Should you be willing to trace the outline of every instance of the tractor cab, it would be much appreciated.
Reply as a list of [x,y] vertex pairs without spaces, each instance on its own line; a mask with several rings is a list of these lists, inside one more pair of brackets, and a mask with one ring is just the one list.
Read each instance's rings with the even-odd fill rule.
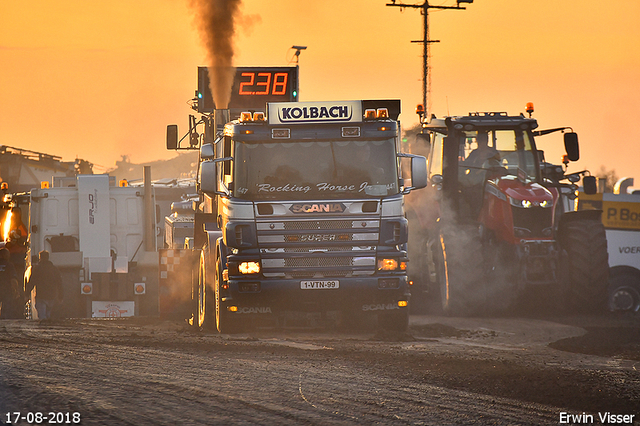
[[509,116],[505,113],[473,113],[468,116],[439,119],[434,118],[424,126],[424,130],[431,134],[431,148],[429,167],[429,176],[432,183],[440,183],[445,197],[451,200],[451,206],[461,218],[477,220],[481,212],[486,191],[503,194],[505,199],[520,206],[535,203],[550,207],[554,201],[552,195],[541,186],[540,160],[536,148],[532,132],[537,126],[536,120],[518,116]]

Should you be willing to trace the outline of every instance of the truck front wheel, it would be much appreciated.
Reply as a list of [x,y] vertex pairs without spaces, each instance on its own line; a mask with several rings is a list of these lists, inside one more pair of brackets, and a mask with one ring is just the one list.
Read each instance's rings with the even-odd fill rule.
[[224,284],[222,272],[222,260],[218,254],[216,261],[215,268],[215,281],[214,285],[215,291],[215,302],[216,324],[218,332],[225,334],[239,333],[243,331],[243,327],[241,322],[237,317],[237,315],[232,317],[232,313],[228,312],[227,308],[223,302],[223,291],[222,287]]
[[205,255],[205,250],[203,250],[201,255],[198,275],[197,300],[196,311],[194,317],[194,324],[198,329],[203,329],[211,327],[212,318],[212,298],[211,289],[209,281],[210,272],[207,269],[207,263],[208,259]]

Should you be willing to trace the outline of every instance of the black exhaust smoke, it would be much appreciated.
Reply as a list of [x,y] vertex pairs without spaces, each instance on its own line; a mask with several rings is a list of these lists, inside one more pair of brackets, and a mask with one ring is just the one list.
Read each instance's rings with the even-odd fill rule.
[[199,30],[201,38],[207,52],[207,65],[209,72],[210,89],[217,108],[228,108],[235,72],[233,64],[234,52],[233,39],[238,26],[246,28],[261,19],[257,15],[243,16],[240,12],[241,0],[191,0],[191,5],[195,14],[195,20]]

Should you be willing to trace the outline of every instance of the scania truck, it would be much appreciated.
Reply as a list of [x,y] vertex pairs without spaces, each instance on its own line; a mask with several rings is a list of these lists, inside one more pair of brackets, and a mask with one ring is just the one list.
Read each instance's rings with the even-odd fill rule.
[[[407,328],[410,290],[406,272],[408,227],[403,204],[404,195],[427,184],[425,157],[398,152],[400,102],[396,100],[359,100],[340,102],[267,102],[265,109],[241,112],[239,119],[229,120],[229,110],[217,110],[202,117],[205,129],[199,144],[190,143],[200,148],[198,183],[200,198],[196,213],[194,242],[200,256],[198,278],[193,287],[194,311],[192,321],[195,326],[215,325],[219,332],[237,332],[265,324],[286,324],[289,318],[301,318],[310,314],[322,320],[351,323],[357,319],[365,321],[376,319],[379,327],[401,331]],[[167,148],[180,150],[176,126],[168,126]],[[411,172],[411,180],[402,178],[400,164],[404,157]]]

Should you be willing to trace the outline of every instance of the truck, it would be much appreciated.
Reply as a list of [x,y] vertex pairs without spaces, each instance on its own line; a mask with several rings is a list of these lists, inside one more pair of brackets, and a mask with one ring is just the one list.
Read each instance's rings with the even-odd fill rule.
[[[104,174],[52,178],[52,182],[43,182],[40,188],[31,189],[29,197],[29,245],[26,257],[27,271],[40,251],[47,250],[53,263],[61,272],[63,291],[63,303],[54,309],[53,317],[71,317],[75,318],[102,317],[154,316],[158,314],[158,253],[156,249],[156,210],[150,176],[150,167],[145,169],[145,184],[142,188],[128,186],[126,180],[116,183],[114,177]],[[31,309],[33,318],[38,318],[31,295]]]
[[[600,218],[601,211],[570,211],[565,201],[576,198],[577,182],[582,174],[585,183],[594,181],[587,171],[566,175],[562,166],[553,166],[545,162],[543,152],[537,148],[536,138],[555,132],[563,131],[567,161],[579,160],[578,136],[567,127],[537,131],[538,123],[531,115],[533,108],[531,104],[529,117],[501,112],[471,113],[466,116],[432,117],[423,124],[423,134],[430,145],[428,175],[431,186],[431,202],[423,205],[427,234],[424,252],[427,260],[429,287],[439,300],[443,311],[452,315],[469,315],[512,312],[518,306],[555,307],[575,312],[601,310],[605,305],[609,271],[606,236]],[[567,177],[568,183],[560,182]]]
[[[360,100],[335,102],[268,102],[262,110],[242,111],[237,119],[231,119],[229,110],[217,110],[202,116],[205,131],[199,142],[200,156],[198,175],[199,202],[196,207],[194,231],[194,249],[200,253],[197,277],[192,288],[194,312],[191,323],[197,327],[212,326],[222,333],[240,332],[261,325],[325,324],[332,321],[344,324],[362,321],[395,331],[405,330],[408,325],[410,290],[406,274],[408,228],[403,207],[403,197],[411,191],[426,186],[426,161],[424,157],[398,152],[400,102],[396,100]],[[176,126],[168,126],[167,149],[180,149]],[[410,163],[411,180],[402,178],[400,171],[401,158]]]
[[640,193],[606,193],[588,194],[580,191],[574,207],[579,211],[590,210],[602,210],[602,223],[606,231],[610,269],[609,304],[609,309],[614,312],[625,312],[637,314],[640,310]]

